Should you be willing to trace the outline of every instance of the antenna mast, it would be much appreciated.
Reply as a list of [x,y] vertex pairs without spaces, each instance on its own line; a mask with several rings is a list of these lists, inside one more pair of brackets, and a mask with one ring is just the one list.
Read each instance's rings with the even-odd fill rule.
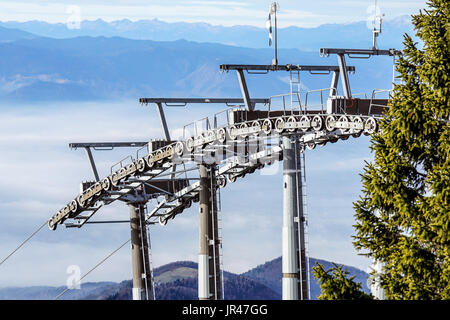
[[[385,15],[378,12],[377,0],[375,0],[375,4],[374,8],[375,14],[374,12],[373,29],[372,49],[375,50],[377,49],[377,45],[376,41],[379,35],[382,31],[382,17]],[[377,26],[377,21],[378,23],[378,29]]]
[[274,30],[275,28],[274,37],[274,58],[272,61],[272,65],[276,66],[277,64],[278,66],[277,51],[277,19],[276,14],[278,9],[278,5],[277,2],[273,2],[270,7],[269,14],[268,24],[269,32],[269,46],[271,45],[272,33],[271,23],[270,18],[272,14],[274,17]]

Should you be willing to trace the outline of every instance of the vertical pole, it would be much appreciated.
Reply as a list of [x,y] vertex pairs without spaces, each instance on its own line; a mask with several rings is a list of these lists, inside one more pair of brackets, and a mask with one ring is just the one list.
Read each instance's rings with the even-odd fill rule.
[[347,68],[345,58],[345,54],[341,53],[337,54],[338,62],[340,70],[340,72],[342,76],[342,85],[344,93],[345,98],[351,99],[351,93],[350,85],[349,81]]
[[218,238],[217,205],[214,168],[209,168],[202,164],[199,166],[200,176],[200,190],[199,199],[200,205],[199,238],[199,252],[198,275],[198,295],[200,300],[219,300],[221,296],[220,261],[220,242]]
[[295,221],[297,210],[297,188],[295,150],[295,146],[291,141],[289,136],[282,136],[283,150],[283,216],[282,239],[282,300],[298,300],[300,291],[299,285],[298,246],[298,230]]
[[198,269],[198,296],[199,300],[207,300],[211,299],[210,292],[210,278],[209,280],[210,272],[209,267],[210,267],[208,227],[210,224],[210,200],[209,202],[210,195],[208,173],[207,167],[202,164],[199,165],[200,181],[200,185],[199,200],[200,204],[199,215],[199,246]]
[[148,276],[149,272],[146,273],[145,261],[148,256],[148,250],[146,257],[145,252],[145,247],[142,235],[141,226],[142,223],[143,205],[133,203],[129,203],[130,215],[131,239],[132,270],[133,282],[132,294],[133,300],[145,300],[149,297],[151,297],[151,282]]
[[277,18],[276,14],[278,7],[277,9],[277,4],[276,2],[271,5],[274,6],[274,23],[275,27],[274,38],[274,48],[275,52],[274,59],[272,64],[274,65],[278,65],[277,54]]

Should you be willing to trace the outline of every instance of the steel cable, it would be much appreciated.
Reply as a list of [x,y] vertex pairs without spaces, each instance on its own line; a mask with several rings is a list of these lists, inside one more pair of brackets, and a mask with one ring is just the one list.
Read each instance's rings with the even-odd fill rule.
[[132,240],[130,239],[129,239],[121,245],[98,263],[85,274],[75,283],[70,287],[67,288],[54,298],[54,300],[57,300],[68,291],[72,289],[78,284],[88,275],[113,255],[123,247],[129,242]]
[[48,221],[47,221],[43,224],[36,230],[26,239],[15,249],[7,256],[0,262],[0,266],[7,260],[15,253],[27,242],[36,234],[46,225],[47,225]]

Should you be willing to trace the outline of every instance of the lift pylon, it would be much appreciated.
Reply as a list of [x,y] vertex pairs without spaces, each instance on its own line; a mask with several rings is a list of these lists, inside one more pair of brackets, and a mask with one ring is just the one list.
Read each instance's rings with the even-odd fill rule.
[[221,286],[220,257],[220,243],[218,238],[217,209],[217,202],[215,182],[215,167],[201,164],[199,166],[200,182],[199,205],[199,249],[198,272],[198,294],[199,300],[219,300],[221,297]]

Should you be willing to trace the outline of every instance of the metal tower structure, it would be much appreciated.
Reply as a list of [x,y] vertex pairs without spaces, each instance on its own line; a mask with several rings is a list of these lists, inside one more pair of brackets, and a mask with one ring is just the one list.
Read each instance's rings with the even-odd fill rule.
[[[219,215],[220,205],[219,189],[276,161],[283,161],[282,282],[283,298],[288,300],[309,299],[309,284],[307,244],[307,221],[305,197],[305,173],[304,152],[326,144],[358,137],[362,134],[370,135],[378,131],[378,123],[388,105],[388,99],[377,99],[375,94],[386,90],[374,90],[370,99],[352,97],[349,74],[355,72],[355,67],[346,65],[346,57],[368,57],[383,55],[396,56],[402,53],[396,50],[321,48],[321,56],[337,55],[338,65],[300,65],[292,64],[280,65],[275,57],[275,63],[267,65],[224,64],[219,66],[223,72],[236,71],[242,98],[139,98],[142,105],[155,104],[160,120],[165,139],[142,142],[72,143],[70,148],[85,148],[94,176],[94,181],[81,183],[80,193],[53,215],[48,222],[49,228],[54,231],[59,224],[79,228],[86,224],[100,221],[89,221],[100,208],[117,200],[127,203],[130,213],[130,221],[108,221],[111,222],[129,222],[131,228],[133,283],[133,300],[150,299],[154,288],[149,258],[147,225],[158,223],[164,225],[194,203],[199,202],[198,298],[202,300],[221,299],[223,295],[222,244]],[[186,125],[183,129],[183,138],[175,141],[171,139],[164,111],[164,105],[200,104],[226,104],[226,109]],[[284,72],[290,72],[290,93],[263,98],[251,98],[244,73]],[[110,174],[100,179],[91,150],[113,149],[117,147],[138,147],[136,154],[121,160],[111,168]],[[300,72],[331,75],[330,87],[305,92],[303,104],[300,89]],[[321,102],[311,102],[311,95],[319,95]],[[338,84],[340,79],[343,95],[339,95]]]

